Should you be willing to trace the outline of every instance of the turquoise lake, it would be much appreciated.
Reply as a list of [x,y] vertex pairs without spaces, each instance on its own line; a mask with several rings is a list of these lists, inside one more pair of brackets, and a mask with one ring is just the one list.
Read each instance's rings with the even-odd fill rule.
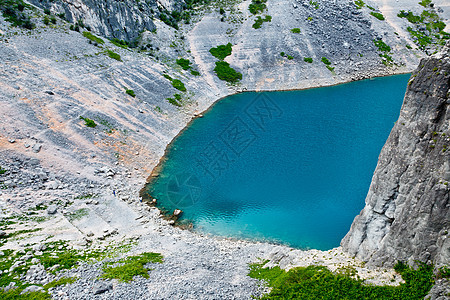
[[159,177],[146,186],[146,191],[159,202],[157,206],[172,213],[175,208],[183,210],[182,220],[193,222],[195,231],[230,237],[279,243],[298,248],[327,250],[339,246],[341,240],[348,231],[354,218],[362,209],[377,162],[378,156],[399,114],[407,84],[410,75],[406,74],[349,83],[335,86],[296,91],[254,93],[250,92],[234,95],[218,101],[202,118],[195,119],[190,126],[174,140],[167,152],[167,159],[162,166]]

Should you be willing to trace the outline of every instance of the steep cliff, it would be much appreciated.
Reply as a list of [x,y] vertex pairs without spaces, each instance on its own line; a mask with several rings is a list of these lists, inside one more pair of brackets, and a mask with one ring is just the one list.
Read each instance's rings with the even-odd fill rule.
[[349,232],[344,238],[341,243],[345,250],[372,265],[392,265],[398,260],[406,261],[411,264],[416,260],[427,262],[432,261],[438,265],[448,264],[450,256],[450,243],[448,235],[450,217],[449,208],[450,154],[448,148],[450,144],[450,105],[449,94],[450,72],[450,42],[443,50],[432,57],[423,59],[410,79],[399,118],[381,152],[364,208],[354,221]]
[[142,31],[147,30],[152,32],[155,28],[153,21],[155,17],[167,20],[169,22],[176,23],[169,11],[179,11],[186,6],[186,2],[198,2],[196,1],[172,0],[154,0],[142,1],[126,0],[122,1],[114,0],[97,1],[89,0],[30,0],[29,2],[44,9],[49,9],[52,13],[61,14],[70,22],[83,24],[96,33],[109,38],[116,38],[131,41],[137,38]]

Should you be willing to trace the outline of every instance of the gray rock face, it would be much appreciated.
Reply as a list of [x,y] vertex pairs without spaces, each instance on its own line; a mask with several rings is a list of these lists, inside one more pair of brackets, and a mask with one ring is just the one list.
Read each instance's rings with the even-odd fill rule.
[[143,1],[126,0],[122,1],[112,0],[101,1],[87,0],[69,0],[65,1],[57,0],[30,0],[31,3],[39,7],[49,9],[56,14],[64,13],[65,19],[73,23],[81,22],[97,34],[110,38],[116,38],[131,41],[137,38],[142,31],[147,30],[151,31],[155,29],[153,21],[154,16],[159,16],[161,11],[167,10],[170,11],[175,10],[179,11],[184,4],[184,0],[172,0],[164,1],[164,7],[155,0]]
[[450,42],[441,52],[422,61],[410,79],[399,118],[381,152],[367,197],[365,207],[355,219],[348,234],[344,238],[341,243],[345,250],[372,265],[391,266],[400,260],[413,264],[415,260],[435,262],[438,266],[448,264],[450,257],[450,242],[448,237],[449,223],[449,209],[450,151],[446,150],[450,143],[449,82],[450,78]]

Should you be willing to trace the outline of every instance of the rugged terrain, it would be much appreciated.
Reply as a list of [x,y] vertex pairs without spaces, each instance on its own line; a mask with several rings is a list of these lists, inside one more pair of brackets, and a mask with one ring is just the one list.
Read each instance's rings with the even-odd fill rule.
[[[412,71],[434,46],[420,49],[407,31],[408,20],[398,17],[389,3],[367,3],[385,14],[385,22],[373,17],[367,7],[358,9],[353,2],[320,2],[318,9],[307,1],[284,1],[269,1],[262,16],[272,15],[272,22],[264,22],[259,30],[252,27],[256,18],[248,11],[249,1],[231,1],[199,6],[191,11],[190,24],[180,24],[179,31],[156,18],[150,20],[145,18],[154,5],[162,7],[161,11],[181,8],[184,2],[172,1],[151,2],[142,11],[130,1],[98,4],[89,2],[32,2],[54,14],[64,12],[66,20],[77,21],[83,16],[83,25],[104,38],[100,41],[86,37],[70,28],[71,24],[58,17],[55,24],[44,24],[45,13],[39,9],[32,11],[32,20],[38,25],[32,30],[13,27],[0,16],[0,150],[1,183],[0,202],[2,218],[3,251],[14,249],[14,264],[1,272],[14,279],[11,287],[25,281],[35,289],[61,276],[78,276],[77,282],[49,290],[54,298],[99,298],[206,299],[229,298],[248,299],[263,292],[256,281],[246,276],[248,263],[266,258],[286,268],[307,263],[328,265],[332,270],[344,266],[354,266],[362,277],[373,283],[399,283],[392,269],[367,269],[361,260],[353,258],[338,248],[326,252],[293,250],[288,247],[210,237],[173,227],[161,217],[159,211],[141,202],[139,191],[163,154],[166,146],[191,119],[222,97],[245,90],[267,90],[298,89],[328,85],[364,78]],[[130,284],[98,279],[104,262],[100,258],[96,264],[83,264],[75,269],[54,274],[38,261],[48,251],[56,256],[54,242],[65,240],[65,247],[79,251],[106,250],[126,246],[130,254],[148,251],[162,253],[165,263],[153,265],[149,279],[140,278]],[[425,135],[420,138],[423,144],[433,130],[440,133],[434,149],[422,147],[434,163],[428,167],[439,171],[417,171],[421,177],[437,173],[443,181],[447,173],[439,163],[448,158],[440,152],[446,138],[442,133],[449,128],[445,117],[431,127],[415,122],[406,126],[416,136],[416,125]],[[232,42],[232,54],[224,60],[244,75],[238,84],[230,84],[217,78],[213,70],[216,60],[208,49]],[[139,36],[139,48],[118,47],[105,37],[132,40]],[[199,77],[181,68],[175,61],[179,56],[190,60]],[[442,242],[433,250],[426,249],[432,259],[444,254]],[[167,77],[181,80],[188,91],[183,92],[175,88]],[[386,53],[379,50],[373,42],[381,39],[391,48]],[[359,250],[361,242],[351,250],[365,261],[371,255]],[[181,107],[174,106],[165,99],[181,94]],[[432,191],[445,194],[444,183],[435,183]],[[105,7],[112,7],[111,19],[105,21]],[[424,84],[413,80],[411,86],[419,91]],[[331,61],[330,70],[321,60],[322,56]],[[438,67],[437,57],[425,69]],[[120,55],[120,61],[111,57],[108,50]],[[424,8],[414,2],[414,11],[419,12]],[[431,104],[423,110],[431,115],[433,108]],[[413,3],[405,0],[403,9],[408,9]],[[90,128],[85,120],[92,120],[97,125]],[[387,61],[379,55],[384,53],[394,61]],[[400,118],[414,118],[405,111]],[[412,249],[420,257],[424,249]],[[15,269],[25,265],[23,275]],[[434,91],[434,99],[438,99],[441,91]],[[442,69],[439,79],[447,78]],[[379,264],[381,255],[376,262],[374,255],[373,265]],[[390,229],[384,224],[383,235]],[[312,64],[303,60],[312,57]],[[291,32],[298,27],[301,33]]]

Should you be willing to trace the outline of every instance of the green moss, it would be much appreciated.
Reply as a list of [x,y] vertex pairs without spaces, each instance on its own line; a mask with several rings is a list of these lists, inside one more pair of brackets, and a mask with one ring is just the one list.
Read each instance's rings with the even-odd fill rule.
[[264,263],[250,265],[250,277],[264,280],[272,289],[270,293],[263,296],[262,299],[365,299],[369,300],[386,299],[407,299],[412,300],[417,299],[422,299],[428,292],[434,283],[433,276],[433,266],[428,266],[424,264],[420,264],[417,271],[403,264],[396,266],[395,270],[401,275],[405,282],[399,286],[380,286],[366,285],[362,280],[351,278],[354,273],[352,270],[345,269],[338,273],[333,273],[325,267],[321,266],[313,266],[293,268],[287,272],[278,267],[270,268],[264,268]]
[[84,121],[85,121],[85,124],[87,127],[94,128],[98,125],[94,122],[96,121],[91,120],[91,119],[80,116],[80,119]]
[[100,38],[87,31],[82,32],[83,36],[87,38],[91,41],[98,44],[104,44],[104,40],[103,40]]
[[232,45],[233,44],[229,43],[225,45],[220,45],[214,48],[211,48],[209,51],[212,55],[220,60],[224,60],[224,58],[232,54]]
[[312,63],[313,61],[313,59],[309,57],[304,57],[304,61],[308,63]]
[[186,87],[184,85],[182,81],[181,83],[181,81],[177,79],[173,79],[172,82],[172,86],[177,89],[184,92],[186,91]]
[[290,32],[295,33],[300,33],[301,32],[300,28],[294,28],[290,30],[292,31]]
[[122,57],[118,54],[112,51],[108,50],[106,50],[106,52],[109,57],[114,59],[118,61],[122,61],[121,58]]
[[221,61],[215,63],[216,65],[217,66],[213,69],[217,75],[219,79],[232,83],[234,83],[242,79],[242,73],[238,72],[232,68],[230,66],[227,62]]
[[111,279],[117,279],[122,282],[128,282],[132,281],[134,276],[141,276],[145,278],[150,278],[148,273],[151,269],[144,267],[147,263],[162,263],[163,259],[162,255],[158,253],[141,253],[143,254],[128,257],[124,259],[117,261],[120,265],[113,267],[108,264],[107,263],[103,269],[104,273],[100,278]]
[[133,90],[129,89],[126,89],[126,94],[127,94],[133,97],[137,97],[136,96]]
[[255,19],[255,23],[251,26],[255,29],[257,29],[261,28],[262,24],[265,22],[271,22],[272,18],[271,16],[266,15],[265,18],[261,18],[261,16],[259,16]]

